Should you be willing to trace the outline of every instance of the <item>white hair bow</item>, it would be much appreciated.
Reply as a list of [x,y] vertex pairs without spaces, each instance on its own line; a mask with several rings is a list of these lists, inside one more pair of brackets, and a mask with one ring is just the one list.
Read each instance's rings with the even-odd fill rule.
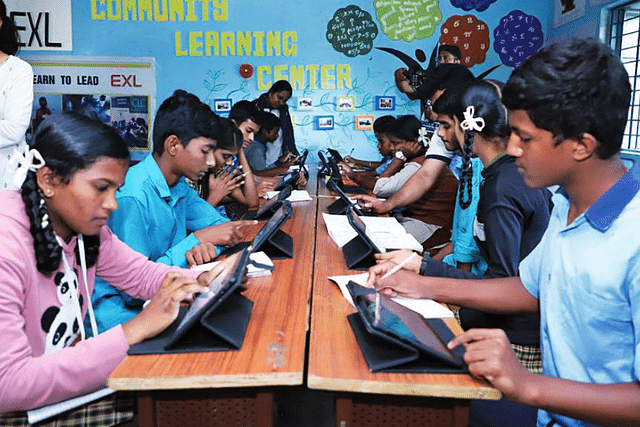
[[9,170],[13,169],[16,164],[19,165],[13,178],[13,184],[19,189],[21,188],[26,178],[28,171],[35,171],[45,165],[45,161],[37,149],[30,149],[26,148],[24,154],[16,150],[9,162]]
[[460,125],[463,130],[473,130],[481,133],[485,126],[485,120],[481,117],[474,117],[475,113],[475,109],[473,105],[469,105],[463,114],[464,120]]
[[422,144],[424,147],[428,147],[430,142],[428,135],[427,129],[423,126],[419,130],[418,142]]

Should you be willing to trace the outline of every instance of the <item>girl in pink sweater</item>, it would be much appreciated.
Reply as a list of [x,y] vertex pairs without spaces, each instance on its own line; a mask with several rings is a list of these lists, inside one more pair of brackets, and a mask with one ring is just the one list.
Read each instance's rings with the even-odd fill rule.
[[[123,184],[129,163],[129,150],[112,128],[81,116],[64,116],[49,119],[38,128],[33,149],[22,160],[15,182],[21,191],[0,191],[0,343],[0,413],[29,409],[89,392],[104,386],[109,375],[125,357],[129,346],[162,332],[177,316],[180,302],[205,289],[214,272],[198,274],[151,262],[118,240],[105,225],[110,212],[117,208],[115,192]],[[151,300],[146,308],[133,320],[86,340],[82,321],[87,312],[92,317],[90,301],[96,274],[135,297]]]

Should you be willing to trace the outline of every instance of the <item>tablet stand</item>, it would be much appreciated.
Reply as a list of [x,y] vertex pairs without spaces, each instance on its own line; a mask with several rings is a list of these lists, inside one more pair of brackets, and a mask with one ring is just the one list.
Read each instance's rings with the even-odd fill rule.
[[330,204],[327,208],[329,213],[335,215],[346,214],[347,209],[349,205],[346,201],[341,198],[338,198],[337,200]]
[[201,320],[197,323],[174,345],[169,348],[165,348],[171,337],[186,314],[187,308],[181,307],[178,317],[164,332],[153,338],[130,347],[128,354],[132,355],[141,354],[152,354],[202,352],[239,350],[242,346],[254,302],[239,294],[234,292],[218,307],[204,314]]
[[342,249],[348,269],[365,270],[374,265],[375,265],[374,250],[364,238],[358,234],[343,246]]
[[293,243],[293,238],[281,230],[278,230],[264,242],[258,250],[265,252],[271,259],[277,259],[292,258],[294,250]]

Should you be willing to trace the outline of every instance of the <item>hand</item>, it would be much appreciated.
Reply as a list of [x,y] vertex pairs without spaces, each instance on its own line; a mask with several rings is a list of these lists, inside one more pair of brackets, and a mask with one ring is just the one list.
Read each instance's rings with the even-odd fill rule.
[[404,155],[408,160],[418,156],[424,148],[422,144],[417,141],[405,141],[395,147],[400,150],[401,150]]
[[388,207],[388,203],[377,198],[373,196],[365,195],[354,195],[353,198],[357,200],[360,207],[366,211],[374,212],[380,214],[386,213],[392,209]]
[[216,176],[212,173],[209,177],[209,195],[206,200],[212,205],[216,206],[227,196],[234,190],[244,184],[244,178],[245,174],[236,174],[236,171],[227,170]]
[[258,193],[259,197],[262,198],[265,196],[268,191],[274,191],[275,185],[274,183],[270,181],[263,180],[257,185]]
[[369,268],[369,277],[367,281],[367,286],[372,286],[377,289],[381,293],[390,297],[401,296],[412,298],[427,298],[430,296],[425,294],[424,289],[417,287],[416,283],[418,278],[425,279],[414,272],[406,269],[401,269],[386,279],[381,279],[385,274],[398,264],[391,262],[385,262]]
[[211,243],[217,246],[234,246],[243,238],[242,228],[251,225],[257,224],[257,221],[253,220],[241,220],[239,221],[231,221],[221,224],[204,228],[196,231],[194,233],[198,241]]
[[234,264],[239,256],[240,256],[241,252],[236,253],[227,257],[222,261],[218,263],[212,268],[208,271],[202,272],[197,278],[198,283],[204,287],[208,287],[214,279],[230,265]]
[[500,329],[470,329],[452,340],[447,346],[452,349],[461,344],[465,345],[466,350],[464,356],[464,360],[467,364],[471,374],[476,377],[484,378],[504,394],[507,399],[517,402],[525,402],[526,385],[531,381],[533,374],[523,367],[515,355],[505,332]]
[[353,168],[354,167],[357,165],[357,160],[350,156],[345,156],[344,159],[344,163]]
[[282,167],[287,167],[287,168],[293,165],[297,159],[297,158],[293,153],[289,152],[285,152],[278,160],[278,164]]
[[398,68],[394,73],[394,77],[396,81],[404,81],[408,80],[405,73],[408,72],[408,69],[404,68]]
[[338,166],[342,174],[343,173],[348,175],[351,174],[353,171],[353,169],[348,165],[344,162],[340,162],[339,161]]
[[158,290],[149,303],[144,308],[141,313],[126,323],[122,325],[123,331],[129,345],[136,344],[154,336],[166,329],[177,317],[179,310],[180,302],[192,299],[195,293],[207,292],[207,288],[198,283],[196,280],[185,276],[177,272],[170,272],[164,277]]
[[[408,258],[412,256],[413,251],[406,249],[402,249],[384,253],[378,253],[374,254],[377,263],[392,262],[396,264],[399,264],[403,262]],[[414,255],[410,261],[402,267],[413,272],[419,273],[422,261],[420,256],[416,256]]]
[[190,250],[185,253],[186,258],[189,266],[199,265],[213,261],[217,256],[217,251],[214,244],[207,242],[205,243],[197,244]]
[[296,185],[299,186],[305,186],[307,183],[307,179],[304,173],[301,172],[297,181],[296,180]]

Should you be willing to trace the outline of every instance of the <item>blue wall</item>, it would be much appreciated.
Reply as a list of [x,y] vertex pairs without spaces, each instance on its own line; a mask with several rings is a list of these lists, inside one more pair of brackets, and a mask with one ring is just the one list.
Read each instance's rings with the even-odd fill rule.
[[[337,147],[344,152],[354,151],[355,156],[369,158],[378,156],[372,130],[355,130],[356,115],[419,114],[419,105],[396,90],[392,72],[404,64],[390,54],[374,49],[365,54],[350,57],[336,50],[326,39],[327,25],[338,9],[353,5],[370,14],[378,32],[373,42],[374,47],[392,47],[412,55],[416,48],[423,49],[428,56],[440,37],[442,25],[453,15],[473,15],[488,26],[491,43],[485,61],[470,68],[476,74],[503,62],[493,49],[494,30],[504,16],[517,9],[540,20],[545,43],[551,24],[553,9],[551,2],[515,0],[439,0],[374,0],[382,9],[392,2],[419,3],[426,7],[435,2],[437,8],[429,7],[434,17],[439,7],[442,16],[430,37],[408,41],[390,39],[391,30],[384,28],[377,16],[374,1],[351,0],[343,1],[329,0],[296,2],[281,0],[264,1],[250,0],[228,0],[226,16],[217,14],[223,20],[215,20],[214,5],[225,4],[226,0],[204,1],[209,7],[208,21],[204,21],[200,0],[179,1],[185,8],[184,20],[156,22],[148,19],[134,21],[130,11],[125,21],[115,6],[125,3],[154,5],[158,0],[74,0],[72,4],[73,24],[73,55],[147,57],[155,57],[157,69],[157,105],[177,88],[184,88],[210,103],[216,98],[253,99],[261,93],[257,76],[258,67],[266,67],[268,73],[262,72],[263,84],[274,80],[277,66],[300,66],[317,65],[315,88],[311,84],[309,71],[304,72],[304,87],[296,88],[289,104],[295,120],[295,134],[299,146],[314,150],[328,146]],[[203,45],[205,32],[217,33],[230,32],[235,36],[238,32],[280,32],[280,53],[269,56],[216,54],[207,55]],[[392,111],[376,111],[375,96],[396,96],[396,108]],[[336,98],[340,95],[355,96],[355,111],[336,111]],[[334,115],[334,130],[318,130],[315,121],[317,115]],[[311,111],[296,110],[296,98],[300,96],[313,97],[314,107]],[[490,76],[505,81],[513,68],[503,65]],[[238,71],[243,62],[252,65],[255,73],[248,79],[241,77]],[[195,22],[186,22],[188,4],[196,4]],[[489,7],[482,11],[457,8],[453,4]],[[336,88],[322,88],[321,68],[324,64],[327,84]],[[113,20],[108,20],[107,5],[112,5]],[[566,30],[553,31],[554,36],[562,37]],[[194,40],[189,53],[189,36],[191,32]],[[176,33],[182,38],[176,47]]]

